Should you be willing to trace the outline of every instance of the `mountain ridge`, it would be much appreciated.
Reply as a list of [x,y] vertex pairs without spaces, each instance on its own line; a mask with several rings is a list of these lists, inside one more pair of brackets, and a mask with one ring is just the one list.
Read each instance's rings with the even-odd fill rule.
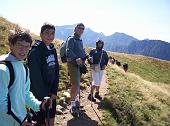
[[[100,33],[96,32],[89,28],[86,28],[82,36],[83,41],[85,46],[88,47],[94,47],[95,49],[96,44],[95,44],[97,39],[102,39],[105,43],[104,49],[108,51],[124,53],[133,54],[138,54],[151,57],[157,58],[165,60],[170,60],[170,43],[167,42],[162,40],[148,40],[150,39],[139,40],[136,38],[130,35],[128,35],[124,33],[116,32],[108,36],[104,35],[101,31]],[[70,36],[72,34],[75,26],[75,24],[73,25],[68,25],[60,26],[56,26],[56,35],[55,33],[56,38],[60,39],[65,41],[69,35]]]

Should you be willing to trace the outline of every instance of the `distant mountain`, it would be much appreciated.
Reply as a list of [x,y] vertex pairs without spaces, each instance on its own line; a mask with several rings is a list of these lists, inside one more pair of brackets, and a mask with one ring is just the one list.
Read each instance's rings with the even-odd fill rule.
[[[102,38],[105,37],[103,33],[98,33],[93,31],[89,28],[86,28],[84,32],[82,37],[84,44],[85,45],[91,47],[95,47],[95,42],[98,38]],[[55,34],[56,38],[60,39],[65,41],[70,35],[72,35],[75,25],[66,25],[62,26],[56,26],[56,32]]]
[[128,46],[127,51],[128,49],[127,53],[132,54],[140,54],[146,56],[148,56],[161,59],[166,60],[170,60],[170,43],[159,40],[143,40],[141,41],[134,41]]
[[[83,34],[82,38],[85,46],[91,47],[95,47],[96,45],[96,41],[99,37],[101,39],[105,42],[104,49],[106,49],[108,51],[125,53],[134,54],[139,54],[152,57],[161,59],[166,60],[170,60],[170,43],[164,41],[158,40],[148,40],[150,39],[143,40],[139,40],[135,38],[124,33],[115,32],[115,33],[109,36],[106,36],[102,33],[98,33],[94,31],[89,28],[86,28]],[[65,41],[68,37],[68,36],[72,34],[74,29],[75,25],[66,25],[62,26],[56,26],[56,38],[60,39]]]
[[[95,43],[98,38],[102,39],[105,43],[105,48],[108,50],[113,50],[118,47],[121,46],[125,46],[129,45],[132,41],[136,41],[137,39],[131,36],[127,35],[123,33],[119,33],[117,32],[109,36],[106,36],[102,33],[98,33],[94,31],[89,28],[86,28],[82,36],[82,38],[84,42],[85,45],[91,47],[95,47]],[[55,33],[56,38],[63,40],[66,40],[73,32],[75,25],[65,25],[63,26],[56,26],[56,35]]]
[[105,46],[104,46],[106,50],[110,51],[119,52],[126,52],[127,50],[127,46],[134,41],[137,41],[137,39],[131,36],[127,35],[123,33],[119,33],[117,32],[109,36],[105,36],[103,39],[104,43],[105,41]]
[[74,25],[65,25],[63,26],[57,26],[55,27],[56,29],[55,37],[62,40],[66,40],[70,34],[71,35],[73,33]]

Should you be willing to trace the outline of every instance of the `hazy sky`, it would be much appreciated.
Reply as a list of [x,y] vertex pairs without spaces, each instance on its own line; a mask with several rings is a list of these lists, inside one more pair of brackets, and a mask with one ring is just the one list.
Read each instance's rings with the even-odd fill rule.
[[138,39],[147,39],[145,38],[154,39],[159,39],[164,40],[170,42],[170,0],[0,0],[0,15],[15,23],[17,23],[23,27],[30,29],[30,31],[39,34],[40,29],[41,25],[45,22],[49,22],[55,25],[67,25],[74,24],[79,22],[83,22],[86,27],[90,27],[93,30],[97,32],[102,32],[106,35],[110,35],[116,32],[122,32],[135,37]]

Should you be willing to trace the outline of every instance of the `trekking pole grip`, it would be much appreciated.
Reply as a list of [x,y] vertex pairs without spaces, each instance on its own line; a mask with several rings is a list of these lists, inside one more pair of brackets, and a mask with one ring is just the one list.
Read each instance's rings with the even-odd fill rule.
[[33,115],[31,113],[27,113],[27,122],[32,123],[32,119]]
[[44,97],[44,100],[48,101],[45,103],[45,107],[46,111],[49,111],[49,107],[51,103],[50,98],[51,97]]

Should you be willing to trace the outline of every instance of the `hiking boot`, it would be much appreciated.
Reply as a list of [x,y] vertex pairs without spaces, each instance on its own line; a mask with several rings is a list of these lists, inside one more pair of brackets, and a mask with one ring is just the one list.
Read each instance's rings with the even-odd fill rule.
[[88,100],[93,101],[91,102],[96,102],[96,99],[92,96],[94,95],[90,94],[88,96]]
[[95,98],[99,99],[97,100],[102,100],[102,98],[99,94],[99,92],[96,92],[95,94]]
[[72,106],[70,110],[70,112],[73,117],[78,117],[79,115],[79,110],[76,106]]
[[80,108],[80,102],[79,101],[75,101],[75,104],[77,108]]

